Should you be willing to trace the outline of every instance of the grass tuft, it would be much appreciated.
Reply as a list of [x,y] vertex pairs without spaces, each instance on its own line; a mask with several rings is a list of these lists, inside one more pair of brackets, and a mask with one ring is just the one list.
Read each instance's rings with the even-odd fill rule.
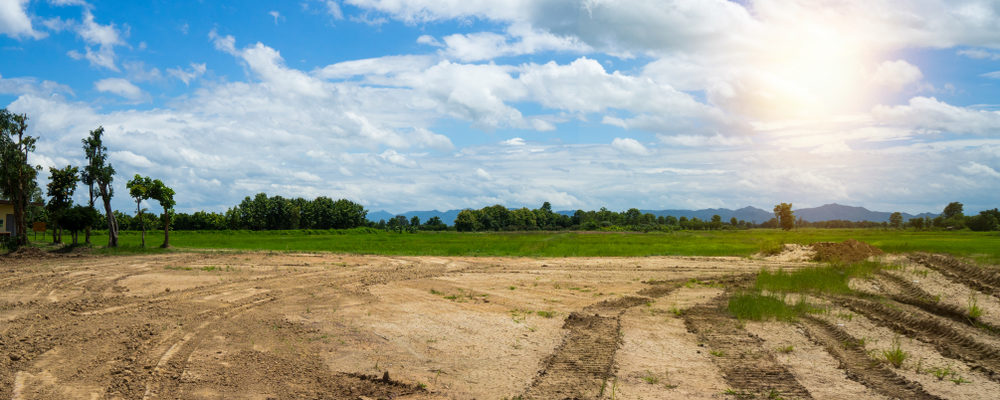
[[739,319],[759,321],[767,320],[794,321],[800,316],[806,313],[815,312],[820,309],[809,304],[802,299],[792,305],[787,304],[783,296],[773,295],[765,295],[758,292],[749,292],[732,296],[729,300],[728,307],[729,311]]
[[779,270],[775,271],[763,270],[757,275],[756,289],[777,292],[847,294],[852,292],[848,284],[851,278],[868,276],[882,268],[881,264],[877,262],[863,261],[858,263],[846,264],[833,264],[823,267],[807,268],[791,271]]

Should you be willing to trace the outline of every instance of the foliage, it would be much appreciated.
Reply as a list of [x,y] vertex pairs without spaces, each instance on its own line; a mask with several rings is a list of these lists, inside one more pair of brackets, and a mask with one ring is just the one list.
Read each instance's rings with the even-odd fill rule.
[[[140,221],[143,221],[143,210],[141,207],[141,202],[150,198],[154,187],[153,181],[148,177],[144,177],[136,174],[133,179],[127,182],[126,186],[129,191],[131,197],[135,199],[136,203],[137,216]],[[142,239],[142,246],[145,247],[145,235],[146,225],[145,223],[141,223]]]
[[37,187],[36,176],[41,167],[29,165],[28,154],[35,150],[36,138],[25,134],[27,129],[27,116],[23,114],[13,114],[5,108],[0,110],[0,194],[8,198],[13,204],[15,229],[18,235],[7,245],[11,249],[28,243],[27,235],[26,212],[31,198]]
[[110,203],[114,193],[112,185],[115,170],[108,160],[107,148],[103,144],[102,138],[104,131],[103,126],[89,132],[89,137],[82,139],[83,147],[88,163],[84,168],[84,183],[89,185],[93,184],[97,186],[99,195],[102,200],[105,211],[105,221],[108,231],[108,246],[115,248],[118,244],[118,223]]
[[903,215],[899,212],[893,212],[889,218],[889,226],[899,230],[902,226],[903,220]]
[[162,223],[164,230],[164,241],[161,247],[165,248],[169,247],[169,230],[171,223],[171,219],[174,212],[173,208],[176,204],[174,197],[175,193],[173,189],[166,186],[161,180],[157,179],[152,181],[149,191],[149,198],[157,200],[163,210],[161,217]]
[[[327,197],[319,197],[311,201],[300,198],[288,199],[278,196],[269,197],[264,193],[259,193],[252,198],[248,196],[238,205],[226,211],[223,218],[207,215],[206,222],[223,229],[273,230],[290,229],[348,229],[367,225],[367,212],[362,205],[345,199],[335,201]],[[190,229],[186,226],[178,226],[177,229]],[[220,220],[225,221],[219,227]],[[178,218],[187,220],[186,216]]]
[[73,245],[78,243],[78,233],[90,226],[93,226],[99,217],[96,210],[93,207],[77,205],[64,211],[59,218],[59,223],[61,227],[71,232]]
[[61,234],[54,233],[62,223],[63,213],[72,206],[72,197],[75,191],[77,185],[79,168],[68,165],[62,169],[50,167],[50,181],[47,185],[47,194],[50,198],[47,208],[49,213],[50,221],[53,225],[54,232],[53,237],[55,243],[61,242]]
[[1000,230],[1000,210],[993,208],[995,209],[982,211],[979,214],[968,219],[967,226],[973,231],[991,231]]
[[787,231],[795,227],[795,218],[791,203],[780,203],[774,207],[774,211],[779,227]]

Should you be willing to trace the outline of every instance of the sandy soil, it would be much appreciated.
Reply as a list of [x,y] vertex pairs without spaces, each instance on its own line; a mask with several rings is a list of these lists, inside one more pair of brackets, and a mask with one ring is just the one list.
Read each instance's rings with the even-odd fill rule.
[[[806,267],[802,248],[792,256],[761,259],[680,257],[618,258],[492,258],[388,257],[323,254],[249,253],[174,253],[156,256],[0,258],[0,399],[223,399],[234,398],[425,399],[582,398],[654,399],[671,398],[724,399],[746,394],[780,394],[785,398],[889,398],[844,368],[842,357],[831,355],[818,324],[738,322],[720,308],[733,285],[761,269]],[[994,368],[990,360],[971,360],[946,354],[919,340],[903,339],[903,346],[923,364],[903,366],[898,375],[920,383],[928,393],[947,398],[979,398],[1000,389],[998,382],[973,364]],[[836,315],[855,315],[843,328],[851,335],[866,338],[866,348],[882,350],[897,333],[843,307],[824,317],[837,324],[846,322]],[[923,371],[929,368],[951,368],[970,383],[956,384]],[[981,302],[992,315],[996,299],[984,293]],[[942,276],[929,290],[957,284]],[[976,330],[959,327],[955,330],[975,339]],[[747,374],[759,366],[764,375]]]

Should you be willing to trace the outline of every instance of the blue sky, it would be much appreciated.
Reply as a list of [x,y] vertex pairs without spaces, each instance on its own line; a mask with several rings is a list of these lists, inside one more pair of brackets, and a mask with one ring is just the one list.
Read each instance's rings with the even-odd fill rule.
[[885,211],[938,211],[950,201],[962,201],[970,212],[1000,205],[1000,1],[880,1],[564,0],[335,0],[208,2],[160,1],[0,0],[0,104],[27,116],[40,144],[31,161],[46,167],[83,164],[80,138],[103,124],[119,187],[116,208],[131,210],[123,182],[136,173],[160,179],[176,188],[179,211],[220,211],[257,192],[286,196],[349,198],[376,210],[402,211],[503,205],[536,207],[548,200],[556,209],[762,207],[789,201],[801,208],[835,202]]

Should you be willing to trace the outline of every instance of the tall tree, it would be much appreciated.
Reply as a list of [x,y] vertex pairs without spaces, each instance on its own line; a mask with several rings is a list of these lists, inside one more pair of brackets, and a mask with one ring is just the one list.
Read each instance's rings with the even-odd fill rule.
[[48,206],[50,219],[53,224],[53,243],[61,243],[61,237],[60,220],[65,216],[63,215],[72,205],[72,197],[75,192],[77,186],[79,168],[68,165],[61,169],[50,167],[50,181],[47,185],[47,194],[50,198]]
[[82,140],[83,146],[88,163],[84,168],[87,179],[92,181],[92,185],[96,185],[104,206],[106,219],[108,224],[109,247],[118,247],[118,222],[111,207],[111,199],[114,193],[111,185],[116,171],[108,161],[107,149],[103,144],[103,126],[89,132],[89,137]]
[[901,213],[899,212],[894,212],[890,215],[889,220],[889,222],[890,226],[896,229],[898,229],[902,227],[903,221],[903,217]]
[[779,226],[786,231],[795,227],[795,218],[791,203],[780,203],[774,207],[774,212]]
[[128,189],[131,197],[135,199],[137,204],[137,213],[136,215],[140,222],[141,232],[141,246],[145,248],[145,222],[142,218],[143,214],[143,210],[140,203],[144,200],[150,199],[151,190],[153,186],[152,180],[148,177],[143,177],[137,174],[136,174],[133,179],[127,182],[126,186]]
[[33,152],[37,138],[25,135],[28,117],[24,114],[17,114],[11,113],[6,109],[0,109],[0,192],[13,203],[15,231],[14,246],[22,246],[27,244],[27,227],[25,213],[31,194],[37,189],[36,176],[41,167],[28,164],[28,153]]
[[174,211],[175,202],[174,197],[175,191],[171,188],[166,186],[158,179],[152,181],[149,197],[158,201],[163,210],[161,217],[164,229],[164,241],[160,248],[169,248],[169,229]]

